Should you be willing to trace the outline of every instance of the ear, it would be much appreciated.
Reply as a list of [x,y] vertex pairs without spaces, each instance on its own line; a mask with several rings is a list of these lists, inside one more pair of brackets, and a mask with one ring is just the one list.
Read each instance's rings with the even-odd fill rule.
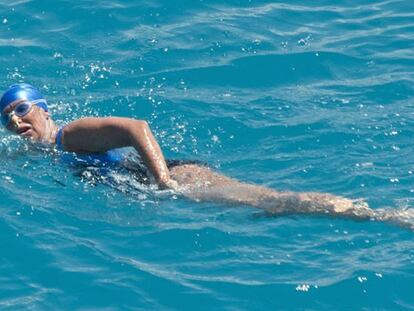
[[45,111],[43,108],[39,107],[36,106],[36,107],[40,113],[42,115],[47,119],[51,118],[50,117],[50,115],[49,111]]
[[43,108],[39,107],[38,108],[44,116],[49,117],[50,117],[50,112],[49,111],[45,111]]

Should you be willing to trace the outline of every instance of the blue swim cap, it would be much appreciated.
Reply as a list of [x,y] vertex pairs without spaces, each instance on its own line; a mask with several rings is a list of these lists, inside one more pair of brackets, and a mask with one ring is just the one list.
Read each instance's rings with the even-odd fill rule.
[[[0,100],[0,113],[9,105],[16,100],[21,99],[25,99],[31,101],[42,99],[44,100],[43,95],[34,87],[28,84],[24,83],[12,84],[8,89],[3,95]],[[48,111],[47,104],[46,106],[46,99],[44,102],[40,102],[35,105],[40,107],[46,111]]]

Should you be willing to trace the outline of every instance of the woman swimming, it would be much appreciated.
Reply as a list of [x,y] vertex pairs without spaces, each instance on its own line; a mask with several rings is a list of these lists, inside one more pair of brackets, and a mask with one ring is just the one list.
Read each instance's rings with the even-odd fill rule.
[[307,192],[303,193],[280,191],[256,185],[244,183],[213,171],[206,166],[178,161],[171,165],[167,164],[160,147],[146,121],[129,118],[109,117],[103,118],[91,117],[78,119],[60,128],[55,124],[49,113],[46,100],[36,88],[28,84],[21,83],[13,85],[3,94],[0,101],[1,119],[4,126],[10,131],[27,139],[52,145],[65,152],[74,153],[79,160],[116,165],[123,162],[129,155],[118,148],[131,146],[137,151],[149,173],[150,180],[157,184],[160,189],[171,189],[187,198],[198,201],[207,201],[250,206],[261,209],[273,214],[283,214],[302,213],[337,216],[354,219],[388,221],[412,228],[411,220],[413,216],[411,210],[370,209],[368,204],[360,200],[353,200],[327,193]]

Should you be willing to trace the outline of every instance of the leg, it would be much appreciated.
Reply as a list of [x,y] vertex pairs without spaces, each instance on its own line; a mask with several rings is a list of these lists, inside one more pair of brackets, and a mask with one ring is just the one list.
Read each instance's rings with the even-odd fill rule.
[[372,209],[368,207],[368,204],[360,200],[351,200],[346,198],[325,193],[307,192],[303,193],[287,192],[282,192],[256,185],[244,183],[217,173],[212,171],[206,167],[191,164],[189,165],[181,165],[173,167],[170,171],[171,175],[179,184],[179,191],[186,197],[198,201],[203,201],[220,202],[229,204],[246,205],[262,209],[273,214],[294,214],[305,213],[323,215],[331,215],[359,220],[372,220],[388,222],[407,228],[414,230],[414,209],[406,209],[386,208]]
[[209,168],[191,164],[172,167],[170,171],[172,178],[176,180],[180,186],[180,192],[188,198],[199,201],[207,201],[220,202],[241,205],[247,205],[262,209],[274,214],[285,213],[299,213],[328,214],[337,215],[349,218],[368,219],[375,217],[373,209],[368,208],[367,203],[350,200],[343,197],[320,193],[307,193],[281,192],[264,187],[251,184],[247,184],[225,176],[212,171]]

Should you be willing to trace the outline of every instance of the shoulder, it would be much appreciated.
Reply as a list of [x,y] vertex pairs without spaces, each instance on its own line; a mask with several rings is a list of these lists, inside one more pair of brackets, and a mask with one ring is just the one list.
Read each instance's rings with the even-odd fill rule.
[[78,130],[96,130],[102,128],[106,128],[110,127],[115,128],[121,128],[138,123],[146,123],[146,121],[131,118],[119,117],[85,117],[73,121],[66,125],[64,131],[66,133]]
[[87,128],[91,128],[108,125],[108,124],[112,124],[118,122],[123,122],[120,120],[116,120],[121,118],[111,117],[85,117],[73,121],[68,124],[65,127],[65,132],[70,131],[76,129]]

